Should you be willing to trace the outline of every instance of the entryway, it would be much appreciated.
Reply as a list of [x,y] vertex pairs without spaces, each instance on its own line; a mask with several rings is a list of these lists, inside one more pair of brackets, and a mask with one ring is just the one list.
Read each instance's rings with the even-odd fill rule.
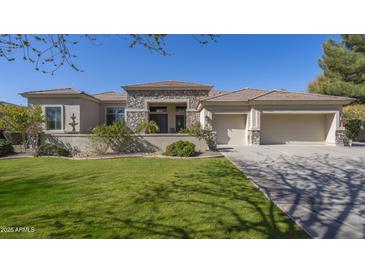
[[159,133],[168,133],[168,114],[166,113],[162,113],[164,114],[150,114],[150,119],[151,121],[155,121],[159,127],[160,130]]

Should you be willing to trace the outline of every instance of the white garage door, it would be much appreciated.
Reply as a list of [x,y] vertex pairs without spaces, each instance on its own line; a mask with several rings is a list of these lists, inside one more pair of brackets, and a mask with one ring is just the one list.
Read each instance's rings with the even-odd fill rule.
[[324,143],[326,138],[326,116],[322,114],[263,114],[261,117],[261,144],[279,144],[302,143]]
[[245,145],[246,133],[246,115],[242,114],[213,114],[213,130],[217,132],[217,144],[241,145]]

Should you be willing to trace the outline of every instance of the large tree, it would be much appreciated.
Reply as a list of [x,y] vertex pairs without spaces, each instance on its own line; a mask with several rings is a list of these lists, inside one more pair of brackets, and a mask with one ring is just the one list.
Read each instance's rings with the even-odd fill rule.
[[[9,61],[20,59],[34,64],[34,68],[38,71],[52,74],[64,65],[68,66],[77,71],[81,71],[75,61],[76,56],[73,51],[74,47],[82,40],[87,40],[94,44],[98,44],[98,35],[86,35],[48,34],[0,34],[0,59],[5,59]],[[103,35],[112,38],[118,38],[122,42],[126,42],[129,47],[141,46],[153,52],[160,54],[164,56],[169,55],[166,45],[165,39],[167,35],[163,34],[132,34],[128,35]],[[216,41],[216,35],[204,34],[199,35],[192,35],[192,38],[196,40],[198,44],[206,44],[212,41]]]
[[42,109],[39,105],[31,107],[24,107],[15,105],[0,103],[0,129],[7,131],[11,133],[17,133],[21,134],[22,139],[22,143],[25,150],[28,145],[37,146],[39,139],[39,135],[42,131],[42,123],[46,122],[42,113]]
[[342,96],[347,96],[355,98],[361,103],[365,103],[365,35],[361,34],[357,35],[353,34],[347,34],[345,35],[341,35],[341,40],[337,41],[330,39],[325,43],[323,45],[324,52],[322,57],[319,61],[319,64],[323,71],[323,74],[317,77],[314,81],[309,84],[309,91],[313,93]]

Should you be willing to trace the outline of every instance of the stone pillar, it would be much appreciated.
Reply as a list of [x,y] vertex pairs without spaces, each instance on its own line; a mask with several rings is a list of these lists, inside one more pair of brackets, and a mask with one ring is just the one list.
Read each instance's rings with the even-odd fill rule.
[[345,131],[341,129],[340,129],[336,130],[336,132],[335,141],[336,145],[344,145],[345,133],[344,133]]
[[200,119],[199,114],[199,112],[195,111],[187,110],[186,113],[186,127],[188,128],[192,126],[192,125],[200,120],[199,117]]
[[125,113],[127,113],[126,118],[127,125],[134,133],[136,129],[136,128],[142,121],[147,120],[148,114],[148,112],[146,111],[135,111],[129,110]]
[[217,149],[217,135],[215,131],[213,131],[212,130],[211,137],[208,141],[207,139],[207,143],[209,150],[214,151]]
[[248,145],[260,145],[260,130],[248,130],[247,133],[247,141]]

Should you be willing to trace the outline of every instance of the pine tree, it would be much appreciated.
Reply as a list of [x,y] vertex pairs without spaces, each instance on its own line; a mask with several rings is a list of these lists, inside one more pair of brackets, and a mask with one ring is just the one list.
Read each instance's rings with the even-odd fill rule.
[[358,99],[359,103],[365,103],[365,35],[363,34],[358,35],[352,34],[341,35],[341,41],[335,41],[330,39],[325,43],[323,45],[324,53],[322,57],[319,61],[319,65],[323,71],[323,74],[317,77],[314,81],[309,84],[309,91],[313,93],[342,96],[346,96]]

